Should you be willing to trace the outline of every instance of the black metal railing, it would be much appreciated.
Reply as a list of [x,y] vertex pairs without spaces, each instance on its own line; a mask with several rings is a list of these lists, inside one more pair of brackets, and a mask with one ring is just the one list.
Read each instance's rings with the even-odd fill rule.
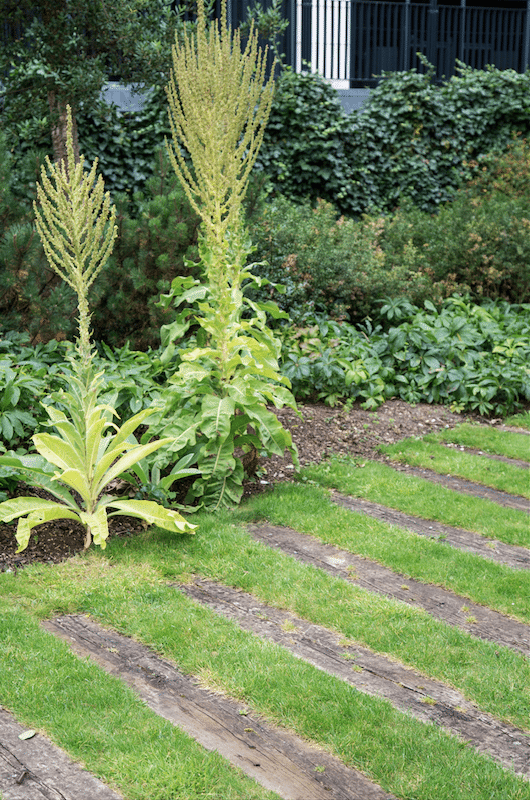
[[526,9],[466,7],[465,2],[458,6],[442,6],[435,3],[385,2],[381,0],[290,0],[293,4],[294,29],[291,33],[291,63],[299,71],[305,61],[327,78],[341,83],[343,88],[375,85],[381,72],[424,68],[416,55],[420,51],[435,68],[437,80],[454,74],[457,59],[474,68],[481,69],[488,65],[523,72],[529,68],[530,42],[530,2]]

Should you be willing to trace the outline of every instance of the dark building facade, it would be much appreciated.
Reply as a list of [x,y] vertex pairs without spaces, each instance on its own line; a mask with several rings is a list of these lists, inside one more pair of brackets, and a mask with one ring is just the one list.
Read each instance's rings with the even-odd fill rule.
[[[529,68],[530,54],[530,0],[512,0],[502,3],[485,0],[402,0],[398,2],[387,2],[383,0],[284,0],[284,15],[291,21],[282,43],[287,60],[298,72],[307,64],[342,89],[374,86],[381,71],[399,71],[413,68],[424,69],[416,54],[420,51],[435,68],[437,80],[454,74],[457,60],[480,70],[487,65],[523,72]],[[231,7],[232,25],[246,17],[247,0],[232,0]]]

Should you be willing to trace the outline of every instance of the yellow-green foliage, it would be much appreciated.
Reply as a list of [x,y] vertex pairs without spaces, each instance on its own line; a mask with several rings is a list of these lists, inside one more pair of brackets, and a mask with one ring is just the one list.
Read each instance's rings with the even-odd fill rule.
[[[251,31],[246,48],[242,51],[239,31],[230,32],[226,19],[226,1],[222,5],[221,22],[207,28],[203,2],[198,2],[198,24],[196,37],[190,34],[180,43],[177,39],[173,49],[173,65],[167,92],[173,141],[166,143],[172,164],[193,207],[203,220],[202,232],[217,269],[224,265],[228,268],[227,278],[233,285],[237,284],[242,263],[234,263],[242,253],[241,203],[246,191],[249,177],[259,150],[270,111],[273,92],[273,80],[265,81],[266,52],[259,52],[255,33]],[[180,147],[188,152],[193,164],[193,173],[189,168]]]
[[7,522],[19,519],[16,536],[20,552],[26,548],[34,527],[58,519],[72,519],[85,526],[85,549],[93,542],[104,548],[109,534],[108,517],[119,515],[133,516],[177,533],[192,532],[196,526],[188,524],[179,513],[151,501],[122,499],[105,493],[105,489],[116,478],[173,441],[169,437],[144,444],[132,443],[131,436],[152,412],[146,408],[126,421],[119,429],[113,421],[116,411],[111,405],[98,402],[102,381],[101,375],[94,374],[89,327],[88,290],[111,251],[116,233],[114,225],[115,210],[110,208],[109,195],[104,193],[102,177],[96,181],[97,161],[87,175],[83,171],[83,158],[76,164],[74,155],[71,112],[68,107],[67,154],[66,163],[47,164],[51,178],[42,170],[42,187],[37,186],[40,209],[36,204],[37,225],[50,265],[78,294],[80,333],[75,356],[71,359],[72,373],[66,376],[68,390],[61,393],[60,401],[65,411],[52,405],[45,406],[55,433],[39,433],[32,437],[38,453],[27,456],[11,453],[0,457],[0,464],[20,472],[26,483],[41,487],[57,499],[52,501],[38,497],[15,497],[0,504],[0,521]]
[[79,314],[79,350],[84,366],[88,365],[90,350],[88,290],[111,253],[117,232],[115,224],[116,208],[110,205],[110,195],[104,192],[104,184],[101,175],[96,180],[97,168],[97,158],[89,172],[85,172],[83,156],[76,164],[73,145],[71,109],[68,105],[67,159],[53,165],[48,158],[41,171],[42,185],[37,184],[38,203],[34,203],[37,229],[50,265],[57,273],[77,294]]

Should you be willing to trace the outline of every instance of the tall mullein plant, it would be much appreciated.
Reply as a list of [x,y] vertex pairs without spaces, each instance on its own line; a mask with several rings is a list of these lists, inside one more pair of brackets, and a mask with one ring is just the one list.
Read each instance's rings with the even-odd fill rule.
[[[177,277],[173,283],[171,293],[162,300],[167,304],[173,300],[177,306],[195,302],[194,317],[201,327],[200,345],[180,352],[182,363],[172,380],[169,403],[160,419],[167,420],[173,403],[178,421],[165,426],[166,433],[191,425],[195,436],[187,445],[195,448],[200,476],[194,483],[187,499],[210,509],[237,504],[242,494],[243,468],[239,453],[247,451],[283,455],[288,448],[296,461],[296,452],[289,433],[285,431],[267,405],[296,407],[289,382],[279,371],[280,344],[266,325],[266,312],[279,316],[279,310],[271,302],[264,308],[245,297],[245,285],[261,281],[244,266],[251,248],[243,222],[242,204],[270,112],[273,93],[273,79],[266,81],[266,52],[260,52],[255,33],[251,31],[246,47],[242,50],[239,31],[231,32],[227,27],[226,2],[222,3],[221,23],[207,26],[203,2],[199,2],[197,32],[174,45],[171,75],[167,93],[173,142],[166,142],[171,163],[201,223],[199,248],[204,278],[198,285]],[[190,320],[190,309],[184,306],[174,324],[161,330],[168,360],[175,341],[185,333]]]
[[19,497],[0,503],[0,520],[4,522],[19,519],[16,536],[20,552],[27,547],[33,528],[43,523],[62,518],[75,519],[85,527],[85,549],[93,542],[104,548],[109,533],[108,518],[117,515],[133,516],[176,532],[191,532],[194,528],[175,511],[164,508],[153,502],[122,499],[104,493],[108,484],[150,454],[169,443],[170,438],[139,445],[132,434],[151,412],[148,408],[118,427],[113,420],[116,413],[113,408],[98,401],[103,375],[94,373],[88,298],[88,291],[110,254],[116,234],[114,223],[115,214],[101,177],[97,178],[97,161],[89,172],[85,172],[83,158],[76,163],[73,144],[71,112],[68,108],[67,159],[54,165],[48,160],[37,189],[38,201],[35,205],[36,224],[48,261],[57,274],[70,285],[77,295],[79,316],[79,334],[70,362],[70,371],[65,377],[68,388],[59,395],[60,404],[66,411],[51,405],[46,406],[54,433],[37,434],[32,438],[38,455],[20,456],[12,452],[0,458],[0,463],[18,470],[26,483],[46,489],[56,500],[33,497]]
[[[256,34],[251,30],[246,48],[242,51],[239,31],[231,32],[227,27],[226,0],[222,4],[220,25],[206,25],[204,2],[197,3],[198,22],[196,35],[190,34],[173,46],[170,79],[167,90],[172,142],[166,142],[171,163],[194,209],[202,220],[203,245],[211,256],[206,265],[212,291],[221,290],[228,283],[234,287],[241,283],[241,270],[247,254],[241,211],[250,175],[261,145],[273,98],[273,79],[266,80],[266,52],[259,52]],[[192,163],[191,168],[182,150],[187,152]]]

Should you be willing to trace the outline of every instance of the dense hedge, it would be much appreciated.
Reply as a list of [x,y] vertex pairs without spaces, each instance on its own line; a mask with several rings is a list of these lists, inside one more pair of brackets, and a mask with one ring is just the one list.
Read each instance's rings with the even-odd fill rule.
[[276,95],[260,158],[261,166],[272,180],[274,189],[291,198],[325,199],[334,203],[342,214],[358,215],[370,209],[390,210],[405,197],[422,209],[431,211],[453,196],[455,189],[472,176],[470,163],[494,149],[504,149],[513,131],[530,132],[530,72],[523,74],[491,67],[483,70],[461,67],[458,74],[441,86],[434,84],[431,70],[423,74],[416,71],[384,73],[384,78],[371,93],[362,111],[348,117],[338,102],[336,94],[319,75],[295,74],[287,68],[278,79]]
[[[256,258],[270,261],[260,272],[287,287],[286,295],[275,298],[294,316],[314,307],[355,323],[376,312],[381,297],[405,295],[420,306],[427,296],[438,303],[455,291],[516,302],[529,300],[530,151],[523,139],[517,149],[505,150],[513,129],[529,132],[530,124],[530,75],[492,69],[480,71],[465,68],[439,88],[428,75],[414,71],[388,74],[374,90],[363,112],[346,115],[334,90],[319,76],[284,70],[278,80],[275,100],[248,205],[252,238],[257,246]],[[105,181],[119,207],[119,238],[104,277],[91,299],[95,338],[117,345],[129,339],[134,346],[156,346],[163,317],[154,302],[175,275],[183,271],[184,258],[193,257],[198,222],[168,166],[154,156],[168,128],[163,92],[159,86],[151,92],[143,112],[122,115],[102,104],[79,115],[80,147],[89,161],[97,156]],[[0,312],[4,328],[26,330],[39,341],[55,336],[71,337],[75,329],[75,303],[71,290],[49,270],[33,225],[32,198],[40,160],[47,144],[42,119],[17,128],[15,138],[6,130],[7,145],[0,142]],[[464,190],[465,181],[474,176],[483,182]],[[267,189],[260,196],[260,181]]]
[[423,211],[409,201],[390,214],[365,215],[360,219],[339,217],[331,204],[319,200],[314,208],[309,202],[294,203],[281,196],[274,199],[252,218],[251,233],[256,249],[255,257],[268,263],[259,268],[263,276],[286,287],[282,295],[270,287],[265,289],[294,319],[311,309],[356,323],[377,314],[380,300],[386,297],[406,296],[411,302],[421,305],[427,299],[440,303],[455,292],[469,295],[476,300],[486,298],[507,300],[511,302],[530,302],[530,146],[526,140],[515,140],[503,153],[484,159],[473,181],[456,191],[453,200],[442,205],[436,215]]
[[[331,202],[344,214],[356,216],[371,209],[392,210],[405,196],[423,210],[433,210],[452,197],[456,188],[473,175],[473,162],[495,149],[504,149],[514,130],[530,134],[530,71],[524,74],[490,67],[478,71],[464,66],[444,84],[436,85],[431,70],[385,73],[361,112],[345,113],[336,91],[320,76],[308,73],[297,74],[286,67],[278,77],[271,115],[256,168],[267,176],[273,190],[290,198],[324,199]],[[81,150],[90,161],[97,155],[106,186],[112,193],[126,191],[132,196],[153,172],[153,157],[168,132],[164,87],[157,86],[148,93],[145,107],[139,112],[122,114],[102,103],[79,113],[79,134]],[[9,145],[16,150],[17,170],[25,174],[18,188],[23,195],[36,174],[28,158],[36,145],[40,152],[51,146],[45,120],[36,120],[18,128]]]

